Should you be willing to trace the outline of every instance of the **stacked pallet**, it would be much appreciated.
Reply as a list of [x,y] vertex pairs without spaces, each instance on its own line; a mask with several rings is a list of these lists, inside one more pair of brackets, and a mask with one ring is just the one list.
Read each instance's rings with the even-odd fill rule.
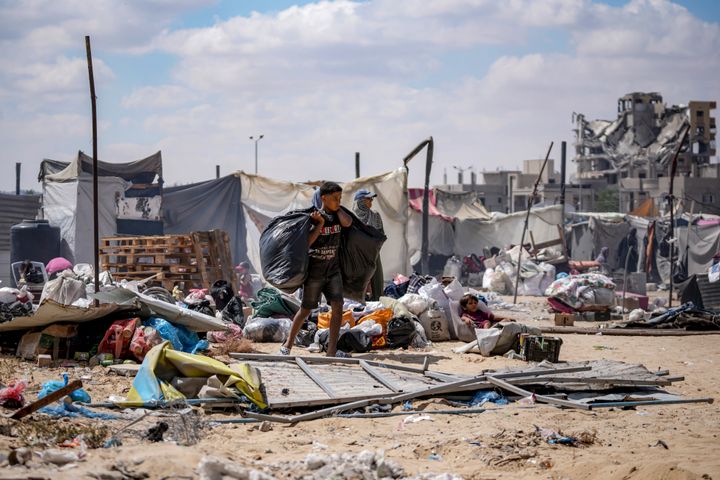
[[115,279],[140,280],[153,277],[147,284],[162,286],[170,291],[176,285],[185,290],[193,288],[208,288],[217,280],[225,280],[234,284],[234,275],[228,233],[218,230],[202,232],[193,232],[189,234],[154,236],[126,236],[106,237],[101,240],[100,251],[100,262],[103,269],[109,271]]

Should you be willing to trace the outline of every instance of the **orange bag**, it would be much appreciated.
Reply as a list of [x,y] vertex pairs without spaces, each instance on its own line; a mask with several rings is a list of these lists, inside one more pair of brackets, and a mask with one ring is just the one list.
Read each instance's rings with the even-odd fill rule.
[[[318,329],[324,329],[329,328],[330,324],[331,316],[331,312],[324,312],[318,314]],[[349,323],[350,327],[354,327],[356,323],[351,310],[348,310],[343,312],[341,323],[341,326],[345,324],[345,323]]]
[[365,316],[360,318],[357,322],[359,324],[365,321],[369,320],[373,320],[377,323],[381,325],[383,330],[383,336],[387,335],[387,326],[389,322],[393,317],[394,314],[392,309],[380,309]]

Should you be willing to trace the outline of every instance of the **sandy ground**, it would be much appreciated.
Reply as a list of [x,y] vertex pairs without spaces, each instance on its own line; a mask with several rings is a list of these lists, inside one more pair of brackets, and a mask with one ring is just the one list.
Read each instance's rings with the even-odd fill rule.
[[[150,443],[141,439],[141,434],[160,419],[150,416],[120,435],[124,444],[116,449],[88,449],[85,460],[62,468],[43,466],[35,456],[33,468],[19,466],[0,468],[0,478],[47,478],[58,479],[101,478],[116,465],[122,465],[127,474],[147,474],[149,478],[197,478],[195,469],[203,455],[211,455],[249,466],[303,458],[307,455],[380,450],[403,466],[408,476],[429,472],[448,472],[470,479],[517,479],[536,478],[559,479],[720,479],[720,438],[720,403],[642,407],[632,410],[569,411],[547,406],[522,407],[515,405],[488,408],[486,412],[472,415],[434,416],[432,421],[402,424],[403,417],[375,419],[325,419],[289,426],[275,424],[270,431],[260,431],[256,425],[226,425],[203,429],[200,442],[192,446],[179,446],[170,442]],[[690,397],[720,397],[720,351],[717,336],[665,337],[625,337],[593,335],[565,335],[560,360],[570,361],[607,358],[644,364],[650,370],[669,369],[672,375],[685,376],[685,381],[672,386],[667,390]],[[527,365],[521,361],[498,358],[485,359],[476,354],[457,355],[451,352],[458,342],[437,343],[427,352],[379,351],[367,355],[370,359],[421,363],[420,353],[432,356],[434,370],[470,374],[493,368]],[[72,375],[93,377],[84,383],[95,401],[126,393],[132,379],[107,375],[102,366],[91,369],[69,369]],[[0,358],[0,379],[6,382],[21,375],[31,381],[30,399],[42,380],[58,375],[63,369],[39,369],[32,364],[8,357]],[[569,434],[595,432],[596,443],[583,447],[553,446],[537,440],[535,425]],[[529,312],[507,314],[532,325],[549,325],[548,315],[542,311],[542,299],[523,299]],[[115,430],[128,423],[128,419],[113,421],[85,420],[48,420],[46,416],[36,415],[22,424],[59,422],[63,425],[105,425]],[[23,438],[9,435],[6,428],[0,428],[0,455],[6,455],[12,447],[22,446]],[[416,400],[413,407],[428,410],[450,408],[440,400]],[[258,344],[259,351],[273,352],[278,345]],[[290,470],[284,478],[295,478]],[[214,413],[214,418],[229,418]],[[580,326],[594,326],[584,321]],[[660,439],[668,448],[658,444]]]

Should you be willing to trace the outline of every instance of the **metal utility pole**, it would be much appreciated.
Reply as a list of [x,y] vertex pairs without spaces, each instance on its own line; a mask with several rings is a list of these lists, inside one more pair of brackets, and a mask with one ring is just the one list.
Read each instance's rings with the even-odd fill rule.
[[359,178],[360,176],[360,152],[355,152],[355,178]]
[[216,179],[219,179],[220,177],[220,165],[216,165]]
[[670,227],[669,231],[670,247],[670,274],[668,300],[668,308],[672,308],[672,301],[674,277],[674,251],[675,247],[674,236],[674,180],[676,173],[678,156],[683,145],[688,135],[689,129],[687,125],[682,136],[681,136],[671,164],[669,191],[667,199],[670,213]]
[[258,142],[265,137],[262,133],[258,136],[250,136],[249,139],[254,141],[255,164],[255,175],[259,174],[258,173]]
[[[92,60],[90,36],[85,36],[90,91],[92,115],[93,177],[93,223],[94,245],[94,285],[96,295],[99,291],[99,230],[98,207],[98,170],[97,125],[97,113],[95,87]],[[95,300],[96,306],[99,302]]]
[[21,191],[20,187],[21,183],[21,164],[20,162],[16,162],[16,195],[20,195]]
[[560,203],[562,207],[562,216],[563,222],[565,221],[566,203],[565,205],[566,175],[566,147],[567,145],[565,141],[561,141],[561,163],[560,196]]
[[432,165],[434,146],[434,141],[432,136],[416,146],[403,160],[404,165],[406,169],[409,162],[427,145],[427,152],[424,184],[422,224],[421,264],[421,274],[425,275],[429,273],[429,232],[428,228],[429,212],[429,184]]
[[522,262],[522,254],[524,247],[523,245],[526,232],[528,228],[529,219],[531,208],[534,203],[538,188],[541,181],[544,170],[547,163],[554,143],[551,142],[537,178],[531,195],[528,198],[528,202],[524,226],[521,237],[521,241],[519,246],[517,271],[514,292],[513,304],[517,304],[517,292],[520,279],[520,273]]

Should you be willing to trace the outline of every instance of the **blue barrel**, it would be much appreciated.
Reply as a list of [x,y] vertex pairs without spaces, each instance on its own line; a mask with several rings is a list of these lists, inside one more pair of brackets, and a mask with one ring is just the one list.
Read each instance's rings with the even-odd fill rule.
[[[27,260],[41,262],[45,265],[50,260],[61,255],[61,243],[60,228],[55,226],[51,226],[47,220],[23,220],[22,223],[14,225],[10,228],[10,256],[11,264],[15,262],[21,262]],[[11,271],[11,281],[14,287],[14,278]]]

